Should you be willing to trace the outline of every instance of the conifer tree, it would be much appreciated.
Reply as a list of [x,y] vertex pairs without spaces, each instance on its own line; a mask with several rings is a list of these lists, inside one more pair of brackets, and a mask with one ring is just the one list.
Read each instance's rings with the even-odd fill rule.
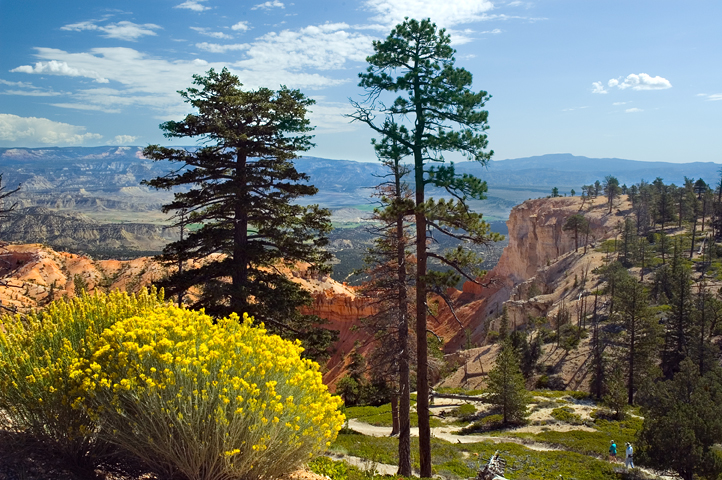
[[501,407],[504,424],[521,422],[529,413],[527,407],[531,399],[530,395],[526,389],[524,377],[521,371],[516,351],[510,341],[505,341],[502,346],[496,360],[495,367],[489,372],[488,381],[489,403]]
[[704,375],[700,374],[694,362],[690,359],[685,359],[672,380],[650,384],[650,390],[645,396],[643,413],[644,421],[639,437],[639,459],[654,468],[661,470],[671,469],[675,471],[685,480],[692,480],[696,478],[717,479],[722,473],[722,466],[716,446],[722,436],[722,418],[719,414],[719,406],[722,402],[722,369],[717,365]]
[[205,308],[208,313],[217,316],[246,312],[265,324],[270,331],[285,337],[302,339],[307,355],[316,357],[324,353],[332,338],[330,331],[314,326],[319,318],[300,314],[298,308],[310,302],[311,296],[280,271],[279,266],[292,268],[299,262],[307,262],[321,271],[330,255],[321,249],[327,242],[326,235],[330,230],[329,211],[314,205],[306,207],[297,204],[298,199],[314,195],[318,189],[306,183],[308,176],[296,170],[292,161],[297,155],[311,147],[310,124],[305,114],[313,102],[299,91],[282,87],[278,92],[266,88],[250,91],[242,91],[239,79],[224,68],[220,73],[212,69],[204,76],[194,75],[194,86],[178,93],[196,110],[180,121],[169,121],[160,125],[167,138],[196,139],[201,145],[195,149],[180,149],[149,145],[143,155],[156,161],[171,161],[178,165],[177,170],[143,183],[159,189],[176,189],[173,202],[163,206],[163,212],[183,212],[175,226],[196,227],[181,240],[168,245],[159,259],[174,265],[183,260],[186,266],[159,283],[170,297],[196,287],[200,293],[192,308]]
[[618,179],[611,175],[605,177],[603,186],[604,192],[607,197],[607,201],[609,208],[609,213],[611,213],[613,205],[613,201],[621,194],[621,190]]
[[568,217],[563,226],[563,231],[569,231],[573,232],[575,241],[575,251],[579,250],[578,249],[579,239],[579,233],[584,233],[589,226],[589,222],[583,215],[578,213]]
[[[401,162],[410,151],[389,135],[374,143],[378,157],[389,170],[388,179],[378,186],[376,195],[381,205],[375,209],[373,217],[381,225],[373,230],[377,237],[365,257],[368,268],[364,271],[369,277],[360,290],[376,307],[376,313],[363,321],[364,328],[372,333],[376,342],[371,362],[374,368],[386,371],[389,377],[394,377],[398,388],[393,397],[399,409],[391,411],[398,420],[399,450],[399,466],[398,475],[411,476],[410,403],[410,381],[411,361],[415,356],[415,349],[409,340],[410,334],[411,277],[414,272],[409,250],[412,240],[409,229],[414,210],[414,202],[406,178],[411,169]],[[403,127],[389,120],[385,128],[392,132]]]
[[689,355],[688,349],[691,341],[692,313],[693,308],[691,286],[692,281],[689,267],[684,263],[679,242],[676,242],[670,268],[667,274],[670,294],[669,299],[670,310],[666,322],[665,343],[661,361],[661,367],[666,378],[671,379],[674,374],[679,371],[681,361]]
[[[427,294],[432,287],[456,284],[462,274],[473,282],[481,272],[467,270],[479,261],[476,255],[462,245],[452,251],[441,254],[428,251],[430,233],[448,235],[464,243],[484,244],[501,237],[492,233],[480,215],[470,211],[467,198],[483,199],[487,188],[485,182],[468,175],[457,175],[453,164],[430,166],[432,162],[444,162],[443,152],[458,152],[485,165],[493,153],[485,150],[488,144],[486,133],[488,112],[482,109],[489,97],[485,91],[471,91],[472,75],[464,69],[455,67],[454,51],[447,34],[428,19],[420,21],[408,19],[395,27],[385,40],[373,42],[374,54],[366,58],[370,67],[360,75],[360,86],[366,90],[366,99],[363,103],[354,102],[355,112],[350,116],[353,120],[362,122],[381,135],[388,136],[410,150],[413,161],[417,267],[416,276],[417,386],[417,409],[419,422],[420,473],[422,477],[431,477],[430,430],[428,415],[428,399]],[[427,185],[443,189],[451,196],[450,200],[426,199],[425,192]],[[408,129],[392,131],[385,127],[389,116],[406,119]],[[428,270],[429,257],[452,268],[442,274]],[[382,121],[375,120],[378,113],[384,117]]]
[[615,293],[616,318],[623,328],[621,342],[621,357],[626,373],[627,401],[630,405],[634,405],[634,396],[644,379],[648,378],[656,365],[659,339],[658,323],[653,316],[649,304],[649,300],[642,284],[624,271]]

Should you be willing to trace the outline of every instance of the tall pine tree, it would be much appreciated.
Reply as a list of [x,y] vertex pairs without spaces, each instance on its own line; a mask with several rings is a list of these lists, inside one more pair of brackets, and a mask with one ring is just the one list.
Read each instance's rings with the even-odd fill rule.
[[[398,475],[411,476],[410,403],[410,382],[411,360],[415,358],[415,346],[410,343],[411,294],[414,265],[409,251],[413,241],[410,231],[414,210],[413,192],[409,188],[406,178],[411,169],[401,161],[409,154],[409,150],[391,136],[385,136],[379,141],[374,141],[375,149],[379,158],[389,171],[385,181],[377,186],[377,195],[381,205],[374,210],[374,218],[379,224],[374,230],[376,238],[366,257],[368,279],[361,288],[361,292],[376,306],[376,313],[363,320],[364,328],[372,333],[376,342],[371,359],[373,367],[382,369],[395,378],[396,389],[392,403],[397,409],[392,408],[392,416],[397,419],[399,440],[399,464]],[[385,127],[392,132],[405,129],[389,119]]]
[[[396,26],[385,40],[373,42],[374,54],[367,58],[369,65],[366,73],[360,74],[360,86],[366,90],[366,101],[354,104],[356,111],[350,117],[365,124],[378,133],[391,138],[410,150],[413,160],[417,265],[416,286],[417,372],[417,410],[419,418],[420,473],[423,478],[432,476],[430,446],[427,326],[427,294],[431,288],[458,282],[461,271],[475,282],[475,275],[463,270],[479,260],[463,246],[442,255],[428,251],[429,234],[438,233],[451,236],[463,242],[480,244],[496,238],[479,214],[471,212],[466,202],[467,197],[483,199],[487,184],[472,176],[456,174],[453,164],[431,167],[430,163],[444,161],[443,152],[458,152],[485,165],[493,153],[485,151],[488,143],[486,133],[488,112],[482,109],[489,97],[485,91],[471,91],[472,75],[464,69],[455,67],[454,49],[450,45],[450,38],[443,29],[439,30],[429,19],[421,20],[407,20]],[[445,189],[452,199],[435,201],[425,197],[426,185]],[[429,257],[450,267],[450,273],[431,275],[427,269]],[[407,119],[408,129],[392,131],[385,127],[388,116]],[[375,120],[378,113],[384,116],[383,122]]]
[[306,183],[308,176],[296,170],[292,160],[312,146],[307,109],[313,102],[298,91],[283,87],[278,91],[263,88],[253,91],[242,91],[240,81],[225,68],[220,73],[211,69],[205,76],[194,75],[194,86],[178,93],[197,111],[181,121],[168,121],[160,126],[167,138],[196,139],[200,145],[197,149],[177,149],[151,145],[144,150],[144,156],[157,161],[167,160],[179,164],[178,169],[144,183],[159,189],[176,189],[173,202],[163,206],[163,212],[178,212],[176,225],[188,227],[189,232],[183,239],[167,245],[160,259],[174,265],[183,264],[183,268],[159,283],[171,296],[196,288],[199,292],[192,308],[205,308],[208,313],[217,316],[246,312],[266,324],[269,330],[287,338],[301,338],[309,356],[321,356],[332,339],[331,332],[314,326],[319,319],[299,314],[299,307],[310,302],[310,294],[289,279],[279,268],[284,266],[292,268],[300,262],[309,262],[314,268],[323,269],[330,255],[321,249],[327,242],[326,235],[330,230],[329,212],[314,205],[305,208],[297,203],[297,199],[314,195],[318,189]]

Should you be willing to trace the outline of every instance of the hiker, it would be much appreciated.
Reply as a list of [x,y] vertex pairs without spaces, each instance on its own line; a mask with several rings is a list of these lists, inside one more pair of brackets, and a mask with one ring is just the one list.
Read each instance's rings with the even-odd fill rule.
[[609,449],[609,458],[610,462],[616,462],[617,458],[617,448],[616,443],[612,439]]
[[626,444],[625,465],[626,468],[634,468],[633,457],[633,448],[631,444],[632,443],[627,442]]

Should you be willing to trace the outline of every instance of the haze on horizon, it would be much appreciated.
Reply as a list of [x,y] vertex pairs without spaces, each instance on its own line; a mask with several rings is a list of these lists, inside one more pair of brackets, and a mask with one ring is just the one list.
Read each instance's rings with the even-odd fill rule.
[[489,0],[360,0],[353,2],[295,2],[253,0],[241,4],[227,0],[92,1],[82,0],[70,3],[0,2],[0,147],[24,147],[168,144],[157,124],[182,117],[189,110],[175,91],[190,87],[193,75],[228,66],[248,88],[290,86],[317,100],[311,119],[316,126],[316,146],[308,156],[366,161],[375,161],[368,128],[347,122],[343,115],[352,111],[347,98],[358,98],[357,74],[364,70],[373,39],[382,39],[404,17],[430,18],[450,32],[458,64],[474,73],[474,89],[491,93],[489,143],[498,160],[565,152],[587,157],[672,162],[722,162],[717,139],[722,122],[722,65],[718,60],[718,19],[722,17],[722,4],[711,0],[684,4],[644,0],[632,3],[616,0],[608,2]]

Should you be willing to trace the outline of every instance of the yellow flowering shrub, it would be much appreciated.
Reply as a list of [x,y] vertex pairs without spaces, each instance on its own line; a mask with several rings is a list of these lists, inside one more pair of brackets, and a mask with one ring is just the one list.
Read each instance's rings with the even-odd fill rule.
[[235,479],[253,480],[260,477],[274,477],[287,471],[333,441],[345,420],[338,409],[342,401],[328,392],[315,362],[300,357],[301,345],[265,333],[265,328],[252,325],[252,319],[245,315],[242,323],[236,315],[215,322],[205,314],[168,305],[162,309],[115,323],[104,332],[93,347],[96,352],[87,360],[78,361],[70,376],[84,387],[75,403],[100,423],[102,435],[143,460],[159,474],[195,480]]
[[73,409],[72,404],[78,397],[80,385],[70,378],[70,369],[81,358],[90,358],[89,345],[109,326],[119,320],[131,317],[163,305],[162,293],[151,290],[134,295],[118,292],[107,294],[82,295],[71,300],[56,301],[40,312],[24,316],[4,316],[0,319],[0,408],[5,414],[0,416],[0,424],[5,428],[12,428],[28,432],[51,444],[48,448],[53,448],[68,456],[79,459],[92,451],[96,428],[90,417],[82,412]]

